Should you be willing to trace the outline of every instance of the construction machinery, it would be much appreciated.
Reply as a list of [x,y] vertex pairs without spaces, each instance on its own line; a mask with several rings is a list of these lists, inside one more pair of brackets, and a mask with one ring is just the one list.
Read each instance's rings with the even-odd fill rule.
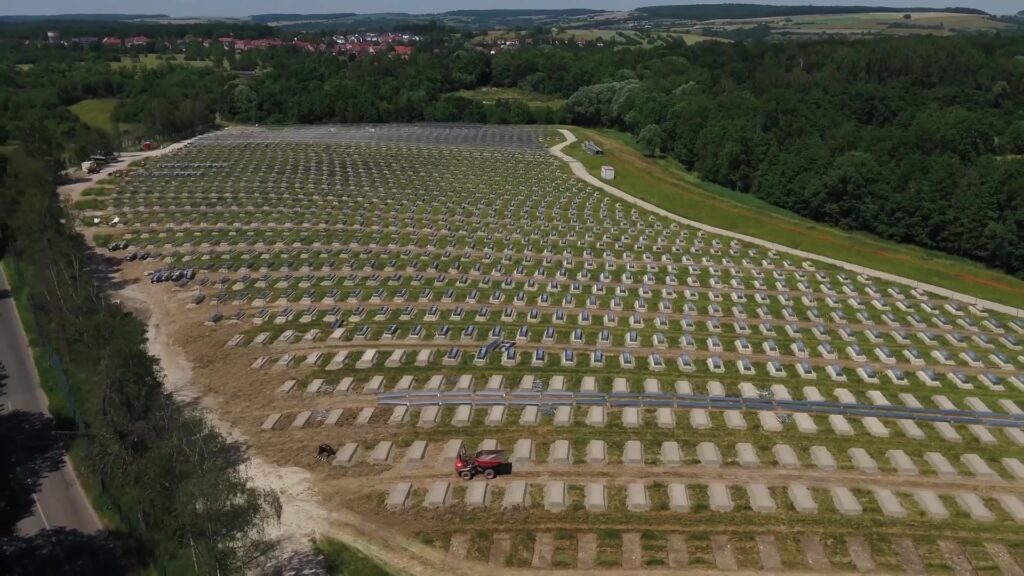
[[504,450],[499,449],[493,450],[480,450],[472,454],[462,447],[455,461],[455,471],[464,480],[470,480],[480,473],[487,479],[492,479],[500,473],[506,466],[507,462]]

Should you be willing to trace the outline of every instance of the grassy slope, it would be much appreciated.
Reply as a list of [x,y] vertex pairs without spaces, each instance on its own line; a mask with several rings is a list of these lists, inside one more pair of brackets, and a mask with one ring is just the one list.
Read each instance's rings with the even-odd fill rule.
[[323,555],[326,560],[329,573],[336,576],[390,576],[390,573],[361,552],[350,546],[340,541],[328,538],[323,538],[314,542],[315,548]]
[[[623,39],[619,34],[620,30],[614,29],[568,29],[556,36],[561,39],[566,39],[573,37],[580,41],[588,41],[616,39]],[[638,32],[627,30],[622,30],[623,34],[634,39],[642,39]]]
[[499,99],[521,101],[532,107],[559,107],[564,103],[564,99],[551,96],[513,88],[480,88],[472,90],[463,90],[455,93],[459,96],[488,103],[492,103]]
[[722,38],[718,38],[709,36],[705,36],[697,34],[676,32],[664,33],[664,35],[683,39],[687,45],[690,45],[701,42],[730,42],[732,41]]
[[880,239],[867,234],[848,232],[813,222],[772,206],[750,195],[743,194],[703,182],[671,160],[646,158],[636,149],[631,136],[607,130],[596,131],[572,127],[579,140],[593,139],[603,146],[606,153],[604,157],[589,156],[577,145],[567,147],[565,151],[582,162],[593,175],[599,175],[600,166],[606,164],[616,167],[615,186],[639,198],[683,216],[709,225],[742,233],[808,251],[1010,305],[1020,306],[1024,299],[1024,281],[969,261],[940,253]]
[[68,108],[79,117],[85,123],[109,132],[114,132],[114,126],[111,117],[118,100],[114,98],[97,98],[80,101]]

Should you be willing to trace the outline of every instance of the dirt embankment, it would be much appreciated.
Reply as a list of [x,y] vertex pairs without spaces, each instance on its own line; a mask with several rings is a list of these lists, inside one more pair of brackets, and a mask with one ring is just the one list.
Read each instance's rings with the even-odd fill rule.
[[[150,293],[148,285],[136,284],[122,289],[116,294],[122,299],[122,304],[147,324],[148,349],[158,359],[163,373],[165,387],[177,398],[185,402],[194,403],[217,430],[231,440],[245,443],[246,437],[217,416],[217,399],[209,394],[205,394],[197,380],[191,363],[183,350],[175,341],[176,327],[174,317],[167,301],[158,294]],[[281,543],[282,556],[295,550],[305,548],[310,538],[328,532],[328,515],[318,499],[309,481],[309,473],[301,468],[274,466],[251,453],[243,471],[254,486],[272,489],[279,494],[283,506],[280,524],[268,527],[268,535]]]

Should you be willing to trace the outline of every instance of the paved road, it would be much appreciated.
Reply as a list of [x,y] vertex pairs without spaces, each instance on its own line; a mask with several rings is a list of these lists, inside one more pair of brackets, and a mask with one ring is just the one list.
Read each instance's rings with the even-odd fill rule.
[[[48,414],[48,402],[39,385],[26,338],[12,298],[0,297],[0,359],[7,371],[8,380],[0,398],[0,404],[4,410],[20,410]],[[101,525],[90,505],[72,469],[65,459],[65,465],[59,470],[43,478],[39,491],[34,495],[35,503],[33,515],[18,524],[19,533],[29,535],[44,529],[54,527],[65,527],[91,533],[101,529]],[[0,294],[6,294],[9,289],[6,279],[0,269]],[[18,441],[6,438],[1,441]]]

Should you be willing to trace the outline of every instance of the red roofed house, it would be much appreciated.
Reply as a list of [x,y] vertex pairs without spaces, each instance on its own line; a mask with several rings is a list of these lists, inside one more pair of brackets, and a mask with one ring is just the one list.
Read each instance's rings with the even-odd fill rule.
[[115,37],[105,37],[102,41],[102,46],[122,46],[122,39]]
[[124,45],[130,48],[136,46],[146,46],[152,40],[145,36],[135,36],[124,39]]
[[405,45],[395,45],[394,48],[395,53],[400,56],[407,57],[413,52],[413,47]]
[[236,49],[240,51],[257,50],[266,49],[273,46],[278,46],[282,45],[282,40],[279,38],[272,38],[268,39],[242,40],[235,40]]

